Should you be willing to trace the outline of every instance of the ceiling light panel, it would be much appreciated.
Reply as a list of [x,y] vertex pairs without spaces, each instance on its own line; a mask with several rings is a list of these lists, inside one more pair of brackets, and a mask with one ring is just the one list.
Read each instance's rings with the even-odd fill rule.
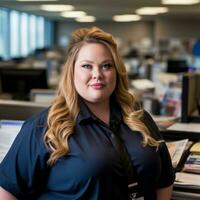
[[196,4],[200,2],[199,0],[162,0],[162,4],[171,5],[191,5]]
[[62,17],[71,18],[76,18],[81,17],[86,15],[86,12],[80,11],[71,11],[67,12],[62,12],[61,15]]
[[78,22],[95,22],[96,20],[97,19],[93,16],[84,16],[82,17],[74,19]]
[[135,21],[139,21],[141,18],[141,16],[137,15],[125,14],[123,15],[117,15],[113,16],[113,20],[117,22],[126,22]]
[[166,7],[143,7],[141,8],[136,10],[136,13],[140,15],[155,15],[168,12],[168,8]]
[[41,4],[40,9],[43,10],[51,12],[58,12],[67,11],[71,11],[75,8],[71,5],[67,5],[57,4],[53,5],[52,3],[52,5],[48,4],[44,5],[42,5]]

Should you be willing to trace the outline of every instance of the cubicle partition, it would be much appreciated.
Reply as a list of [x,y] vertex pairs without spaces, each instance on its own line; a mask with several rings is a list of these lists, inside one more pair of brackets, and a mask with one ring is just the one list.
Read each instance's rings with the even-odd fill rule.
[[0,100],[0,119],[17,120],[25,120],[30,117],[40,112],[46,108],[47,108],[47,105],[35,103],[33,102],[22,101],[6,100]]

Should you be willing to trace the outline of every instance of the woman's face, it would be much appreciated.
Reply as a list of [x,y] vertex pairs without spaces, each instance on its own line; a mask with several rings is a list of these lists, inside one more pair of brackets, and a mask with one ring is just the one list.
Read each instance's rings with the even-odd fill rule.
[[110,52],[107,47],[101,44],[97,43],[87,43],[82,46],[79,52],[76,59],[74,69],[74,80],[75,88],[79,95],[85,100],[90,103],[97,103],[108,102],[110,96],[113,92],[115,88],[116,84],[116,71],[112,57]]

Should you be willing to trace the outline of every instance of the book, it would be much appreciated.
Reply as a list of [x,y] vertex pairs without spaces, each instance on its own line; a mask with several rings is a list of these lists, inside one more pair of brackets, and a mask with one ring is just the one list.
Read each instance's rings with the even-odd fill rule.
[[191,153],[187,158],[187,159],[184,165],[183,171],[194,173],[200,173],[200,154],[195,153]]
[[195,153],[200,153],[200,142],[197,142],[193,144],[190,150],[190,152]]

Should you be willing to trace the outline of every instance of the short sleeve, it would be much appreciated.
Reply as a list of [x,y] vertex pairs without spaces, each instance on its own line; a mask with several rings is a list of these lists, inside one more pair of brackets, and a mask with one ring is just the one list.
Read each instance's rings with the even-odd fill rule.
[[[164,141],[162,142],[161,142],[158,149],[160,157],[161,170],[161,174],[159,178],[157,187],[160,188],[166,187],[172,185],[175,179],[175,171],[172,165],[171,159],[166,145]],[[163,139],[158,128],[156,124],[149,113],[146,111],[144,111],[144,114],[142,120],[148,128],[153,138],[154,138],[157,140],[161,140]]]
[[45,178],[47,171],[46,161],[47,157],[47,152],[45,152],[45,148],[43,142],[42,132],[44,129],[44,127],[36,127],[32,120],[25,122],[15,140],[7,154],[3,160],[0,165],[0,186],[12,194],[19,199],[34,199],[36,194],[42,189],[42,185],[44,185]]
[[161,143],[159,147],[159,151],[161,163],[161,174],[159,178],[158,185],[157,187],[159,188],[163,188],[169,186],[173,184],[175,179],[175,171],[173,167],[172,166],[171,159],[166,145],[163,141],[163,143]]

